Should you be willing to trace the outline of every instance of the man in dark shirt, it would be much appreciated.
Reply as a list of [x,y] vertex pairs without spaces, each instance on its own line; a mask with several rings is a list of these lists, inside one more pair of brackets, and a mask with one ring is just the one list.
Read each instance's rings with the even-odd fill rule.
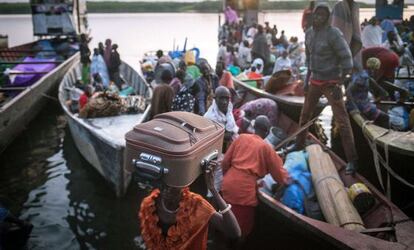
[[[303,105],[300,120],[300,125],[307,123],[312,116],[320,97],[324,94],[332,108],[335,120],[339,126],[342,143],[348,163],[346,169],[348,174],[352,174],[356,171],[358,158],[355,146],[353,134],[348,114],[345,107],[341,86],[350,76],[353,66],[352,55],[349,47],[341,32],[337,28],[330,26],[328,22],[330,14],[329,6],[322,4],[318,4],[315,8],[313,16],[313,27],[307,30],[305,37],[306,53],[306,58],[309,72],[305,86],[306,90],[304,107]],[[297,148],[303,148],[307,133],[307,129],[297,136]]]

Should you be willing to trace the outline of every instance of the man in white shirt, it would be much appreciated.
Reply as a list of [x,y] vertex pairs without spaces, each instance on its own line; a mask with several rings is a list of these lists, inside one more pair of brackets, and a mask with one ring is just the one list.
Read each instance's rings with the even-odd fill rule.
[[249,48],[249,44],[247,40],[244,40],[240,45],[238,51],[238,58],[237,56],[239,67],[243,70],[250,67],[250,64],[252,60],[251,55],[251,48]]
[[383,31],[379,24],[378,20],[374,17],[372,17],[369,21],[368,25],[366,25],[362,32],[361,38],[362,38],[363,47],[365,48],[376,47],[381,46],[382,42],[382,39]]
[[217,57],[217,61],[225,61],[227,48],[226,47],[226,43],[225,41],[221,41],[218,51]]
[[257,24],[253,24],[248,30],[247,33],[247,37],[253,38],[254,39],[257,32]]
[[291,61],[288,57],[288,53],[285,49],[282,53],[282,56],[278,57],[275,63],[274,68],[272,72],[273,74],[276,72],[283,70],[290,70],[291,68]]

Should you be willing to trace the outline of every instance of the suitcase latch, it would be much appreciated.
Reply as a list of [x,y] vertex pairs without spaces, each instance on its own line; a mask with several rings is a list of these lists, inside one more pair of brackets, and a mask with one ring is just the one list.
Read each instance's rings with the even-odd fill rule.
[[160,164],[162,163],[162,159],[160,157],[145,153],[141,153],[139,157],[140,159],[140,160],[148,162],[159,165]]
[[151,180],[155,180],[159,179],[163,177],[163,175],[168,174],[169,170],[166,168],[160,165],[162,163],[162,159],[160,157],[145,153],[141,153],[138,158],[140,159],[133,159],[132,161],[132,165],[137,169],[136,173],[140,176]]

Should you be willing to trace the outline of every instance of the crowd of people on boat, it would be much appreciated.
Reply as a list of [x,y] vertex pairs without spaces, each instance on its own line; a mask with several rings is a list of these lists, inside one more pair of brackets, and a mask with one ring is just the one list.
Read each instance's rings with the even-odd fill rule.
[[[268,174],[281,185],[291,185],[290,173],[284,168],[282,159],[264,139],[269,135],[270,127],[277,126],[278,112],[277,103],[271,99],[261,98],[239,105],[240,97],[235,88],[233,79],[252,80],[254,87],[263,89],[272,94],[305,95],[305,100],[300,119],[299,126],[305,125],[311,118],[320,98],[323,94],[332,108],[335,121],[339,129],[347,163],[346,174],[356,174],[358,157],[348,114],[349,110],[358,109],[368,119],[381,126],[401,130],[408,129],[407,115],[409,111],[406,106],[399,106],[404,112],[391,107],[389,111],[379,109],[375,102],[369,101],[373,94],[377,99],[382,95],[387,96],[398,104],[413,96],[408,90],[398,85],[395,75],[402,66],[412,66],[411,46],[400,43],[397,29],[389,19],[382,20],[381,25],[370,31],[378,22],[374,17],[362,30],[359,21],[359,6],[352,0],[345,0],[337,3],[332,11],[327,4],[311,2],[308,8],[303,11],[302,27],[305,33],[305,42],[299,42],[297,37],[287,38],[283,29],[278,37],[277,25],[270,26],[268,22],[263,25],[253,24],[248,26],[237,17],[237,13],[228,6],[225,13],[226,21],[219,31],[219,49],[215,71],[206,60],[196,60],[192,51],[178,58],[158,51],[155,56],[148,56],[142,63],[143,73],[153,82],[154,93],[151,103],[150,119],[161,113],[172,111],[184,111],[196,113],[223,125],[225,129],[223,148],[224,158],[208,183],[210,194],[220,192],[227,205],[222,212],[234,214],[241,231],[232,223],[228,233],[233,236],[240,234],[243,238],[248,236],[254,223],[254,210],[258,203],[256,195],[257,181]],[[306,146],[307,128],[296,137],[296,144],[291,150],[301,151]],[[409,23],[403,22],[402,28],[404,40],[414,35],[409,32]],[[162,233],[167,236],[168,229],[171,224],[161,219]],[[141,223],[145,222],[145,208],[141,207]],[[279,92],[292,85],[296,86],[293,91]],[[144,241],[153,241],[150,236],[144,234]],[[167,191],[161,189],[161,197]],[[375,33],[382,37],[374,38]],[[171,208],[182,209],[176,205]],[[409,67],[407,73],[411,73]]]
[[[225,131],[223,145],[223,152],[226,152],[221,167],[217,167],[213,174],[207,197],[215,197],[220,191],[225,202],[231,205],[231,210],[224,207],[226,213],[234,214],[241,229],[233,225],[227,233],[234,236],[240,234],[246,238],[253,228],[255,207],[258,203],[255,193],[256,182],[261,177],[270,174],[282,185],[288,183],[289,179],[287,171],[282,167],[282,160],[275,152],[271,145],[264,140],[269,133],[270,128],[277,124],[277,103],[269,98],[262,98],[248,102],[236,108],[237,102],[240,98],[236,92],[231,72],[227,70],[224,64],[217,64],[216,70],[213,70],[209,63],[203,59],[195,60],[195,55],[185,55],[180,58],[172,58],[159,50],[155,56],[147,56],[142,63],[143,72],[152,80],[153,91],[149,119],[153,119],[156,115],[171,111],[183,111],[195,113],[223,125]],[[242,188],[238,188],[233,185],[238,180],[242,181],[247,184]],[[141,223],[146,220],[141,212]],[[243,172],[235,171],[236,168],[243,169]],[[143,238],[147,237],[144,232]]]
[[270,75],[282,70],[291,70],[295,76],[300,73],[300,68],[304,66],[304,52],[303,43],[299,43],[298,37],[293,36],[288,39],[283,29],[278,35],[278,30],[276,25],[270,26],[268,21],[263,25],[254,23],[250,26],[245,25],[243,21],[233,22],[226,21],[220,28],[219,35],[219,51],[217,57],[217,62],[223,62],[226,68],[236,68],[246,76],[251,79],[259,78],[265,75]]
[[147,103],[143,96],[137,95],[136,90],[120,75],[120,67],[122,62],[118,50],[118,44],[112,44],[111,39],[106,39],[105,45],[101,42],[98,43],[98,47],[93,49],[93,55],[89,47],[90,40],[85,33],[80,35],[80,52],[81,72],[75,84],[70,89],[70,99],[67,104],[73,113],[79,113],[80,117],[86,118],[110,116],[122,113],[128,113],[143,112]]
[[[353,58],[353,70],[350,75],[354,72],[353,79],[349,78],[350,85],[346,84],[347,108],[350,110],[357,109],[368,119],[383,127],[398,130],[406,130],[414,127],[414,113],[409,123],[409,115],[412,105],[403,105],[405,101],[412,100],[414,92],[414,82],[410,79],[395,79],[395,75],[409,77],[413,74],[414,59],[412,53],[414,49],[414,17],[397,24],[388,18],[381,20],[374,17],[359,24],[359,6],[353,1],[340,1],[334,8],[329,22],[334,27],[338,28],[347,42]],[[300,95],[302,86],[298,88],[296,80],[300,80],[307,85],[306,72],[311,70],[306,62],[307,56],[304,42],[298,42],[298,37],[292,37],[288,40],[282,29],[279,37],[276,25],[271,26],[267,21],[263,26],[255,23],[248,26],[239,18],[235,18],[231,8],[226,10],[231,14],[225,14],[226,22],[219,30],[219,50],[217,58],[218,63],[227,69],[238,79],[263,79],[264,83],[259,86],[271,93]],[[311,1],[308,8],[304,10],[302,20],[302,28],[305,32],[312,27],[312,17],[314,12],[315,2]],[[278,76],[277,72],[286,71],[290,71],[291,77],[286,81],[276,83],[267,79]],[[377,107],[380,102],[387,99],[393,102],[392,107]]]

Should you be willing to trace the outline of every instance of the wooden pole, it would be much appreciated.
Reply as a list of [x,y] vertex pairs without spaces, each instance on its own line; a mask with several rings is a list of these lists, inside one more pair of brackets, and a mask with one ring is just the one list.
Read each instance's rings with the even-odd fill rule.
[[365,229],[362,219],[353,205],[350,199],[342,181],[339,176],[336,168],[329,154],[323,151],[320,145],[314,144],[305,148],[309,154],[309,165],[312,175],[312,179],[315,190],[320,206],[325,218],[329,223],[351,230],[359,232]]

